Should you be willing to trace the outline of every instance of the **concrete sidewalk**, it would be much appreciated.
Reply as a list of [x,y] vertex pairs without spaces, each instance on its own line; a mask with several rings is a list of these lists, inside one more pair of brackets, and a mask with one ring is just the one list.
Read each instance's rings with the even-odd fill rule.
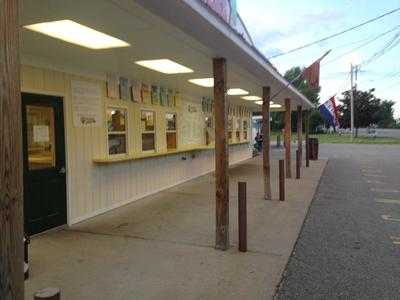
[[[52,232],[33,238],[30,249],[31,278],[26,282],[26,299],[32,299],[32,294],[39,289],[50,286],[61,287],[62,299],[268,299],[273,296],[296,240],[325,165],[326,161],[311,162],[311,168],[302,168],[303,176],[301,180],[286,180],[287,202],[263,200],[261,158],[257,157],[240,164],[230,170],[230,229],[231,249],[225,252],[214,250],[215,203],[213,174],[209,174],[146,198],[74,226],[70,229]],[[237,181],[247,181],[248,213],[248,253],[237,252]],[[273,199],[278,198],[277,161],[273,161],[272,174]]]

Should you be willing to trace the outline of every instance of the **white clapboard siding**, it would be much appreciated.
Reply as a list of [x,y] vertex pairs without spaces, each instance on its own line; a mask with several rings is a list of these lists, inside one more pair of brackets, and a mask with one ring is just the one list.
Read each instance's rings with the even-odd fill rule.
[[[106,98],[106,85],[104,81],[31,66],[23,65],[21,75],[22,91],[60,96],[64,97],[64,110],[66,138],[68,223],[73,224],[164,189],[207,173],[214,169],[214,152],[210,150],[197,151],[192,159],[192,153],[184,153],[163,157],[102,165],[92,163],[94,158],[105,157],[107,153],[107,142],[106,125],[93,128],[76,128],[73,124],[71,93],[71,80],[82,80],[90,82],[97,82],[101,87],[105,122],[105,111],[108,106],[126,107],[128,111],[128,148],[130,154],[141,152],[140,117],[140,110],[144,108],[156,111],[156,143],[157,151],[165,151],[166,147],[165,132],[166,128],[165,119],[165,112],[176,112],[178,125],[177,137],[178,147],[189,146],[182,131],[183,120],[189,121],[186,108],[189,104],[198,108],[193,117],[198,119],[192,124],[198,124],[201,117],[201,105],[188,97],[182,96],[181,102],[177,108],[169,108],[158,106],[145,105],[128,101],[114,100]],[[251,157],[251,153],[247,144],[230,146],[230,163],[236,163]],[[199,135],[191,138],[191,144],[204,144],[203,137]],[[181,159],[186,156],[186,160]]]

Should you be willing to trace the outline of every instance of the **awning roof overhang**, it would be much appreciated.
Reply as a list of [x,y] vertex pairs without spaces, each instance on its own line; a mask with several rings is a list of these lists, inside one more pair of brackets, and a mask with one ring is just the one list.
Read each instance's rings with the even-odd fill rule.
[[[228,62],[228,87],[240,87],[257,96],[262,96],[262,86],[270,85],[273,95],[288,83],[259,52],[248,44],[227,24],[199,1],[117,0],[71,0],[67,1],[41,0],[23,0],[22,25],[58,20],[69,19],[128,42],[132,47],[102,50],[93,50],[70,44],[26,29],[22,29],[22,46],[21,55],[23,63],[37,65],[65,71],[81,71],[102,76],[108,72],[114,72],[119,75],[142,80],[152,84],[157,84],[176,89],[199,100],[204,96],[212,96],[213,92],[212,88],[202,88],[189,83],[187,79],[196,78],[212,77],[212,57],[225,57]],[[193,74],[166,75],[143,68],[134,64],[134,60],[168,58],[176,61],[194,70]],[[307,110],[312,104],[292,86],[281,92],[273,102],[283,104],[285,98],[291,98],[294,102],[292,106],[301,105]],[[244,104],[255,110],[259,110],[260,106],[236,96],[228,96],[230,102]]]
[[208,8],[207,8],[203,2],[195,0],[169,1],[147,0],[137,0],[140,4],[192,36],[202,43],[213,49],[215,57],[224,57],[238,64],[256,78],[257,83],[262,86],[266,85],[271,86],[272,94],[280,93],[276,98],[275,102],[282,103],[285,98],[291,98],[294,102],[293,109],[296,105],[300,105],[307,109],[312,107],[312,103],[286,80],[260,52],[248,43],[233,29],[221,18]]

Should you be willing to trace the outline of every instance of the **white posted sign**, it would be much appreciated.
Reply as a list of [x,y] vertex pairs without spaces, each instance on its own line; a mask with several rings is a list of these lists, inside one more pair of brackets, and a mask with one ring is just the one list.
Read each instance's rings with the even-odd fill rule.
[[99,84],[90,82],[82,81],[72,81],[71,85],[73,117],[74,127],[96,127],[101,126],[103,114],[102,113],[101,89]]

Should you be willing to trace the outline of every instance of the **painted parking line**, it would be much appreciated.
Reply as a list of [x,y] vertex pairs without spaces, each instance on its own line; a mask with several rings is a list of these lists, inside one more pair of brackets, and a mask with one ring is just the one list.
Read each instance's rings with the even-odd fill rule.
[[382,219],[388,221],[400,222],[400,218],[394,218],[389,215],[381,215]]
[[377,173],[382,173],[382,170],[376,169],[361,169],[362,172],[367,173],[374,173],[372,174]]
[[395,189],[383,189],[375,188],[371,188],[371,191],[379,193],[399,193],[400,191]]
[[390,236],[392,237],[390,237],[393,243],[393,244],[398,245],[400,245],[400,237]]
[[385,184],[387,183],[375,180],[367,180],[367,183],[372,184]]
[[363,175],[367,177],[380,178],[385,178],[388,176],[377,174],[365,174]]
[[400,200],[396,199],[389,199],[381,198],[380,199],[376,199],[374,200],[378,203],[391,204],[400,204]]

